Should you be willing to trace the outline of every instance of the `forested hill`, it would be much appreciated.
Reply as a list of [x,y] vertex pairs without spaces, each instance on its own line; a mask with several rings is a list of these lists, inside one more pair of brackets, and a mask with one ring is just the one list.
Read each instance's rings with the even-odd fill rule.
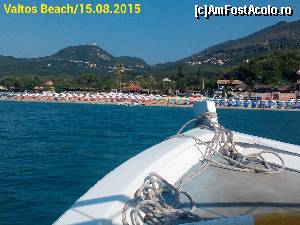
[[15,75],[19,76],[28,75],[35,75],[60,76],[67,75],[74,76],[82,74],[107,75],[111,75],[112,69],[116,63],[123,63],[125,67],[125,75],[130,75],[131,79],[138,75],[142,75],[147,76],[151,74],[157,77],[168,77],[172,79],[177,74],[178,67],[182,67],[183,74],[189,77],[193,77],[196,73],[201,76],[215,77],[228,72],[244,63],[275,51],[287,51],[300,49],[300,20],[290,22],[281,22],[263,29],[247,36],[236,40],[231,40],[208,48],[198,53],[175,62],[160,64],[154,66],[150,66],[142,59],[135,57],[126,56],[122,57],[116,57],[98,46],[93,44],[67,47],[50,56],[29,59],[17,58],[9,56],[0,56],[0,77]]
[[200,70],[207,73],[214,72],[218,72],[230,68],[255,57],[258,57],[274,50],[283,50],[300,49],[300,20],[290,22],[280,22],[274,25],[265,28],[247,36],[236,40],[232,40],[212,46],[202,51],[178,61],[164,64],[158,64],[155,68],[161,71],[167,70],[174,71],[179,65],[184,66],[187,71],[193,71]]
[[45,57],[25,59],[23,58],[17,58],[9,56],[0,56],[0,76],[17,75],[26,75],[30,74],[41,75],[61,75],[65,74],[72,75],[76,75],[84,73],[103,74],[110,73],[116,63],[123,63],[128,74],[129,73],[141,73],[149,67],[145,61],[139,58],[126,56],[120,57],[115,57],[103,49],[96,45],[80,45],[78,46],[72,46],[65,48],[50,56]]

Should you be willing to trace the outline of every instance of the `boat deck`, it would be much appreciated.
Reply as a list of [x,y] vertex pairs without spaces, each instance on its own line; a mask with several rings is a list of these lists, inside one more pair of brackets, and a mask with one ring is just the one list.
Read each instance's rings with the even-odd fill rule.
[[[124,163],[110,173],[98,182],[55,222],[55,225],[69,225],[73,224],[90,225],[122,225],[122,211],[126,202],[133,198],[134,194],[141,186],[148,175],[153,172],[158,174],[172,184],[176,185],[180,178],[192,173],[200,167],[199,161],[205,151],[204,147],[195,147],[195,141],[191,139],[175,138],[163,142],[148,149]],[[277,175],[271,175],[237,172],[213,167],[209,167],[204,173],[196,177],[182,187],[186,191],[192,194],[197,203],[196,213],[205,219],[210,219],[249,214],[259,214],[267,212],[277,212],[300,211],[300,173],[285,171]],[[264,150],[274,151],[281,155],[288,167],[300,170],[300,147],[293,145],[235,132],[234,136],[238,149],[242,154],[246,155]],[[213,134],[208,130],[196,128],[187,132],[205,141],[210,141]],[[278,159],[267,153],[264,158],[269,162],[278,163]],[[172,225],[181,224],[195,221],[183,219],[178,221],[172,221]],[[173,199],[169,192],[164,192],[167,201]],[[127,217],[130,225],[132,223],[129,209]],[[186,199],[182,199],[182,204],[188,208]]]
[[[218,218],[242,215],[253,215],[269,213],[276,213],[292,211],[300,211],[300,174],[298,173],[285,170],[278,174],[264,174],[233,171],[211,166],[200,175],[196,177],[188,183],[183,186],[183,189],[191,194],[195,200],[197,208],[196,213],[202,217],[207,219]],[[185,175],[189,175],[199,168],[202,164],[199,164],[190,169]],[[183,205],[189,203],[183,199]]]

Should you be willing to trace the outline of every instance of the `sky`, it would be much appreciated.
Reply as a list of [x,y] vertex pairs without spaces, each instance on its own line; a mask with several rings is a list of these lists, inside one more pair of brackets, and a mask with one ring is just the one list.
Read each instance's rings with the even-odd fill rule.
[[[91,43],[95,43],[110,53],[115,56],[133,56],[143,58],[147,63],[152,64],[168,62],[178,60],[218,43],[242,37],[283,20],[292,21],[300,19],[300,7],[299,0],[246,0],[236,1],[214,0],[131,0],[5,0],[6,3],[34,4],[41,2],[54,5],[58,4],[90,2],[105,3],[140,3],[143,11],[138,15],[5,15],[1,7],[0,16],[0,55],[10,55],[16,57],[38,57],[50,55],[67,46]],[[227,4],[238,6],[250,5],[263,6],[269,5],[276,6],[291,6],[295,14],[291,17],[212,17],[208,20],[195,20],[194,15],[194,5],[208,5],[223,6]]]

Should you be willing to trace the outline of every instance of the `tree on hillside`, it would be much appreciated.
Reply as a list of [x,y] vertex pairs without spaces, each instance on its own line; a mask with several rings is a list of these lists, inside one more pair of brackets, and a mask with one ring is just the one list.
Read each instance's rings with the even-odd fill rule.
[[32,75],[27,75],[29,76],[25,76],[22,80],[23,85],[26,90],[31,90],[29,91],[35,90],[33,89],[37,86],[41,86],[43,85],[43,81],[40,78],[40,77]]
[[182,66],[179,66],[177,72],[175,79],[176,84],[176,88],[181,92],[185,92],[187,87],[187,83],[186,79],[182,70]]
[[73,89],[75,88],[74,79],[72,77],[66,76],[57,76],[59,77],[54,77],[54,82],[55,90],[58,92],[65,91],[63,90]]
[[116,78],[117,83],[121,91],[122,87],[122,77],[125,71],[125,68],[123,64],[122,63],[118,63],[114,66],[113,71],[113,73]]
[[81,76],[76,77],[74,81],[75,81],[75,85],[74,85],[76,89],[87,89],[91,90],[96,89],[98,83],[98,79],[97,75],[93,74],[86,73],[84,74],[79,75]]
[[228,72],[226,76],[230,78],[237,79],[244,81],[248,85],[253,87],[255,83],[259,83],[276,87],[281,86],[285,84],[290,84],[294,83],[297,78],[296,72],[299,67],[300,57],[297,52],[289,51],[274,51],[266,54],[258,58],[252,59],[250,63],[244,63]]
[[24,83],[22,78],[15,76],[10,76],[12,77],[7,77],[1,80],[0,84],[4,86],[10,90],[13,91],[24,91],[25,87],[24,88]]
[[111,89],[114,89],[118,84],[117,85],[116,80],[111,78],[112,79],[109,79],[105,80],[103,88],[105,91],[111,91]]
[[156,84],[156,79],[151,75],[149,75],[147,80],[149,92],[152,93],[153,90]]

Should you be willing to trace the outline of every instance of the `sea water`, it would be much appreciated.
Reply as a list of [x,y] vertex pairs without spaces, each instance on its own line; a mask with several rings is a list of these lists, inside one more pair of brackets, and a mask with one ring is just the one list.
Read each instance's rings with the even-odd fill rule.
[[[46,103],[0,102],[0,224],[23,224],[27,225],[36,224],[42,225],[51,224],[83,194],[100,179],[123,162],[149,147],[160,142],[177,131],[183,123],[193,117],[192,108],[158,107],[132,107],[105,105]],[[218,110],[220,122],[229,129],[300,145],[300,112],[237,110]]]

